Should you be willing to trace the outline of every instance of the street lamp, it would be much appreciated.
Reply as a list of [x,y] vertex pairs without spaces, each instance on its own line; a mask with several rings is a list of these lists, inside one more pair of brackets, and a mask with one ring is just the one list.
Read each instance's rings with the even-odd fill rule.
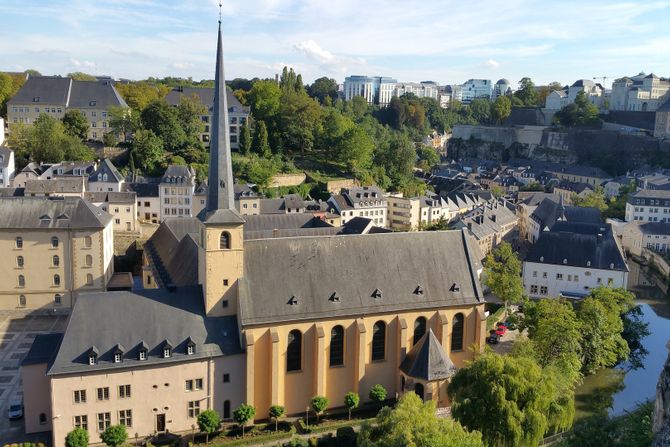
[[309,427],[309,406],[307,406],[306,409],[306,425],[308,429]]

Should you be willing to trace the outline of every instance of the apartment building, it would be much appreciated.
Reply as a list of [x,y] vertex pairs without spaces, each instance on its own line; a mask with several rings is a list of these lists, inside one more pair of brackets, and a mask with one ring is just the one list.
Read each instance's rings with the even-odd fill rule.
[[161,221],[169,217],[187,217],[191,216],[192,206],[192,200],[194,196],[195,188],[195,173],[193,169],[187,166],[175,165],[169,165],[160,181],[159,187],[160,209],[160,217]]
[[124,184],[124,189],[129,192],[133,192],[136,194],[137,206],[137,220],[141,222],[157,224],[161,222],[161,208],[160,185],[157,183],[139,183],[133,182]]
[[443,219],[450,220],[456,213],[454,206],[450,207],[448,201],[438,195],[432,194],[427,194],[423,196],[409,197],[405,197],[400,193],[386,195],[388,202],[388,219],[389,227],[395,230],[406,231],[417,230],[426,225]]
[[113,82],[109,80],[95,81],[77,81],[67,77],[47,76],[30,76],[16,95],[7,102],[8,126],[10,133],[14,126],[19,124],[32,125],[41,113],[61,120],[68,110],[79,110],[84,113],[89,124],[87,139],[100,141],[105,133],[110,131],[108,111],[110,107],[120,107],[127,108],[126,103],[113,86]]
[[466,229],[478,244],[482,256],[486,256],[490,252],[503,241],[514,242],[517,238],[518,234],[517,230],[519,220],[512,206],[504,198],[493,202],[481,205],[464,215],[457,218],[452,226],[457,229]]
[[439,93],[439,86],[434,82],[428,81],[417,83],[398,83],[395,87],[394,96],[400,97],[406,94],[412,94],[420,98],[432,98],[438,101]]
[[6,262],[0,263],[0,277],[6,279],[0,282],[0,309],[28,308],[33,309],[71,308],[80,293],[104,290],[113,273],[113,240],[112,219],[110,215],[78,197],[14,197],[0,199],[0,251],[8,256]]
[[531,298],[560,297],[579,299],[588,295],[591,289],[601,286],[626,288],[629,270],[621,248],[613,234],[610,224],[559,222],[550,231],[544,232],[538,241],[531,247],[527,256],[523,263],[523,283],[526,294]]
[[88,181],[89,191],[94,192],[122,192],[124,182],[126,181],[109,159],[104,159],[97,168],[89,177]]
[[343,86],[345,100],[349,101],[358,96],[365,98],[368,103],[378,105],[384,107],[388,105],[396,90],[397,80],[389,77],[372,77],[356,75],[346,77]]
[[[204,124],[204,130],[199,139],[209,146],[211,134],[212,116],[214,96],[214,88],[200,88],[178,87],[168,93],[165,99],[167,103],[175,107],[179,105],[183,98],[192,98],[197,100],[201,104],[206,107],[206,113],[200,117]],[[228,108],[229,124],[229,130],[231,149],[235,150],[239,150],[239,139],[241,132],[241,127],[248,122],[250,115],[250,107],[242,105],[231,91],[227,89],[226,96]]]
[[626,209],[625,220],[629,222],[634,221],[661,222],[670,222],[670,191],[666,190],[650,190],[644,189],[629,195],[626,205]]
[[333,195],[327,201],[341,217],[342,226],[350,220],[356,217],[364,217],[372,219],[375,225],[383,227],[388,227],[387,213],[388,211],[388,201],[381,189],[375,186],[365,186],[361,187],[355,187],[348,190],[343,190],[341,194]]
[[661,78],[652,73],[648,75],[642,72],[637,75],[630,77],[626,76],[615,80],[612,85],[612,89],[610,97],[610,110],[645,111],[655,111],[661,107],[666,101],[670,99],[670,81],[666,78]]
[[595,83],[591,80],[585,79],[575,81],[572,85],[561,90],[554,90],[548,95],[545,101],[545,108],[551,110],[559,110],[568,105],[574,103],[577,96],[582,91],[590,102],[598,107],[603,107],[605,99],[605,89],[601,84]]
[[135,192],[86,192],[84,198],[88,201],[111,215],[113,223],[113,230],[116,232],[133,232],[137,231],[137,197]]
[[482,98],[491,98],[493,93],[493,88],[491,80],[485,79],[470,79],[462,85],[461,92],[461,101],[466,104],[470,103],[473,99]]

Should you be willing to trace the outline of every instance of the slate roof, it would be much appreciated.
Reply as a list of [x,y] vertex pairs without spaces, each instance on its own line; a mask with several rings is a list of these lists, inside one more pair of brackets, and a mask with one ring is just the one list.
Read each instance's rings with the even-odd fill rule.
[[37,334],[28,352],[21,363],[22,366],[45,363],[50,367],[60,345],[63,335],[62,333],[52,333],[48,334]]
[[[524,262],[529,262],[597,269],[623,271],[628,271],[624,257],[613,235],[610,224],[575,223],[567,222],[557,222],[550,231],[541,233],[539,240],[531,247]],[[612,263],[614,268],[609,268]]]
[[47,180],[35,179],[26,180],[25,189],[25,195],[36,194],[48,194],[71,193],[83,193],[85,189],[83,180],[77,178],[59,178]]
[[645,234],[662,235],[670,235],[670,222],[645,222],[638,225],[641,232]]
[[[199,98],[200,102],[211,109],[214,101],[214,88],[205,88],[179,87],[170,91],[167,95],[165,99],[168,104],[175,106],[179,105],[183,96],[190,97],[194,95]],[[234,107],[237,113],[242,112],[249,113],[251,109],[247,106],[243,106],[235,96],[231,90],[227,88],[226,91],[226,98],[229,112],[233,112]]]
[[105,176],[103,175],[107,174],[107,182],[120,182],[125,181],[123,177],[109,159],[104,159],[100,164],[97,170],[94,171],[89,177],[89,182],[105,181],[102,178],[98,181],[98,175]]
[[195,180],[195,174],[191,167],[180,165],[170,165],[166,170],[161,179],[161,183],[187,183],[194,184]]
[[429,382],[451,378],[456,372],[457,368],[445,352],[442,346],[430,328],[419,341],[413,346],[400,365],[400,370],[410,377],[427,381]]
[[[78,197],[62,197],[58,198],[48,197],[14,197],[0,199],[0,228],[7,229],[19,229],[68,228],[76,229],[91,228],[104,228],[112,219],[111,215],[101,210],[92,204]],[[49,216],[49,220],[43,219],[44,216]]]
[[95,170],[95,162],[84,162],[79,161],[75,162],[65,162],[57,163],[51,166],[54,176],[75,176],[79,177],[83,176],[87,176]]
[[[239,313],[242,326],[270,323],[338,317],[359,317],[374,313],[476,304],[484,301],[466,235],[460,231],[437,232],[392,233],[345,236],[284,238],[245,241],[245,276],[239,283],[240,308]],[[412,293],[419,284],[425,293],[420,296]],[[374,289],[380,289],[383,295],[379,299],[372,296]],[[339,301],[329,300],[334,293],[339,297]],[[407,259],[421,259],[421,262],[406,262]],[[298,301],[295,305],[287,304],[291,301]]]
[[138,198],[147,197],[159,197],[159,184],[155,183],[126,183],[125,188],[126,190],[135,192]]
[[51,105],[66,104],[71,86],[71,79],[67,78],[52,76],[31,76],[26,81],[19,91],[8,101],[8,105],[21,104],[33,104],[37,105],[46,104]]
[[[175,289],[174,293],[166,289],[155,289],[132,292],[125,291],[92,293],[80,295],[72,311],[62,343],[48,374],[53,375],[89,372],[130,368],[146,365],[152,366],[204,359],[225,355],[233,355],[242,352],[240,343],[236,317],[207,317],[203,305],[202,289],[199,285]],[[120,345],[126,349],[121,363],[113,363],[113,355],[115,348]],[[99,353],[97,365],[88,365],[88,352],[94,346]],[[171,358],[162,358],[162,347],[167,339],[173,346]],[[138,351],[143,342],[148,348],[147,360],[139,360]],[[186,354],[186,345],[189,338],[195,342],[195,352],[191,355]]]
[[[0,163],[0,167],[7,167],[9,163],[10,159],[10,157],[12,154],[12,150],[5,146],[0,146],[0,159],[2,160]],[[4,129],[0,129],[0,131],[4,132]]]
[[[89,108],[106,109],[111,106],[127,107],[125,102],[114,88],[112,82],[106,80],[100,81],[75,81],[70,78],[43,76],[30,76],[17,94],[7,104],[30,104],[61,105],[71,108],[85,109]],[[95,101],[95,105],[91,105],[91,101]]]
[[315,217],[310,213],[289,213],[285,214],[271,214],[249,215],[245,216],[246,222],[244,226],[245,233],[266,230],[276,230],[306,228],[332,228],[331,225]]
[[89,201],[95,203],[103,203],[103,202],[115,204],[134,204],[136,200],[136,192],[84,192],[84,198]]
[[177,286],[193,285],[198,283],[198,248],[200,244],[200,235],[203,224],[196,218],[167,218],[158,228],[145,244],[144,247],[150,257],[153,267],[157,270],[158,280],[164,288],[171,284]]

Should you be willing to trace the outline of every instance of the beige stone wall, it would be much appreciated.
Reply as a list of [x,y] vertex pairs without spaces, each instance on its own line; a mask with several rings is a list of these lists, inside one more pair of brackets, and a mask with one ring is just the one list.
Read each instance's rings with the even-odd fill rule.
[[[188,402],[195,401],[200,402],[200,410],[213,409],[223,415],[224,400],[230,400],[232,410],[237,408],[242,402],[245,385],[243,354],[183,363],[175,363],[165,366],[150,366],[129,370],[109,371],[99,373],[52,377],[51,382],[53,413],[53,447],[63,447],[66,434],[74,428],[74,417],[85,415],[88,419],[88,429],[91,443],[100,442],[97,420],[98,413],[110,412],[112,426],[119,423],[119,410],[132,410],[132,426],[127,428],[132,438],[136,432],[142,438],[156,431],[156,415],[165,413],[166,429],[172,432],[190,432],[197,419],[188,415]],[[202,390],[186,391],[185,380],[203,379]],[[73,403],[74,390],[86,390],[86,403]],[[128,398],[119,398],[119,385],[130,385],[132,395]],[[97,390],[101,387],[109,387],[109,400],[97,400]],[[230,374],[230,383],[223,383],[223,373]]]
[[306,176],[303,172],[298,174],[277,174],[271,179],[269,187],[297,186],[304,183],[306,179]]
[[326,189],[329,193],[334,194],[339,194],[342,189],[350,189],[354,187],[359,186],[359,183],[354,179],[343,179],[339,180],[334,180],[328,181],[326,185]]
[[[352,391],[359,392],[362,402],[368,401],[369,388],[378,383],[384,386],[392,398],[400,391],[400,375],[398,367],[405,355],[412,347],[414,324],[419,315],[424,317],[444,346],[448,348],[454,314],[461,312],[465,315],[464,350],[456,352],[445,349],[457,366],[462,367],[465,361],[473,358],[473,353],[466,348],[474,343],[481,348],[485,335],[485,326],[481,319],[484,305],[373,316],[360,319],[335,319],[246,329],[248,383],[253,383],[253,387],[247,386],[246,402],[253,402],[257,410],[257,419],[267,418],[269,406],[273,404],[284,405],[288,414],[302,414],[314,395],[324,395],[329,398],[330,407],[342,407],[345,393]],[[289,332],[296,329],[302,332],[302,370],[286,372],[286,354]],[[345,331],[345,357],[344,366],[329,367],[330,333],[335,325],[342,325]],[[373,325],[380,320],[386,322],[386,360],[372,362],[371,349]]]
[[[204,247],[200,249],[199,260],[199,281],[202,285],[205,298],[206,313],[211,316],[237,315],[238,279],[242,276],[244,264],[243,239],[243,226],[208,226],[203,231]],[[220,237],[223,232],[228,232],[230,236],[230,249],[220,249]]]
[[[29,384],[29,386],[24,386],[24,409],[25,427],[26,433],[34,433],[48,431],[52,429],[52,419],[50,395],[50,381],[46,374],[47,370],[47,363],[40,364],[21,366],[21,376],[23,384]],[[40,418],[42,414],[44,417],[41,423]]]
[[[26,308],[35,309],[71,307],[78,292],[103,290],[113,271],[113,237],[110,223],[106,229],[94,231],[88,230],[71,232],[66,230],[42,230],[0,231],[0,252],[6,255],[5,262],[0,263],[0,288],[0,309],[12,309],[21,308],[20,295],[26,296]],[[16,248],[16,237],[23,238],[23,248]],[[58,237],[58,248],[53,248],[51,244],[52,237]],[[26,285],[20,288],[18,280],[19,275],[23,275]],[[18,266],[18,256],[23,257],[24,264],[22,268]],[[57,304],[55,300],[56,293],[61,295],[61,305]],[[60,276],[60,285],[55,284],[54,275]],[[91,245],[87,248],[86,237],[91,237]],[[54,266],[54,256],[58,256],[58,266]],[[93,282],[89,285],[88,274],[92,275]]]

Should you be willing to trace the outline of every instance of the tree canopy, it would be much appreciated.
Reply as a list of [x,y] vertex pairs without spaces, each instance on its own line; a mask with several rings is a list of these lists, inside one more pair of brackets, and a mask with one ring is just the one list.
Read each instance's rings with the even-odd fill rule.
[[454,420],[438,418],[435,412],[435,403],[431,401],[425,403],[414,393],[406,393],[399,401],[395,408],[385,407],[378,413],[375,424],[368,423],[363,426],[359,435],[357,445],[363,447],[484,447],[481,434],[477,432],[469,432]]
[[591,103],[584,92],[580,91],[577,95],[573,103],[569,104],[554,114],[554,122],[563,126],[570,127],[593,127],[598,128],[602,126],[602,121],[598,116],[599,112],[598,107]]
[[492,293],[500,299],[506,304],[520,302],[523,294],[523,285],[521,277],[521,263],[516,254],[509,243],[503,242],[486,256],[484,263],[485,267],[485,284],[491,289]]
[[73,109],[65,112],[65,113],[62,119],[65,129],[65,133],[81,140],[86,140],[89,125],[85,115],[81,110]]
[[105,431],[100,434],[101,439],[107,446],[112,447],[117,447],[125,443],[128,438],[128,434],[125,425],[112,425],[108,427]]

